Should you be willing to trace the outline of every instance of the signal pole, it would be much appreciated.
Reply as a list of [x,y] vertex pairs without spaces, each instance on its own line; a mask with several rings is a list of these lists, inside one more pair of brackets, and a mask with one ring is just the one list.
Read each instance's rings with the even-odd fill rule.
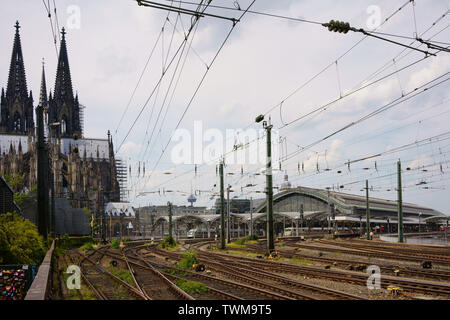
[[267,248],[269,253],[275,249],[274,244],[274,236],[273,213],[273,195],[272,172],[272,165],[271,142],[271,131],[273,127],[270,123],[270,118],[269,121],[269,126],[267,122],[268,121],[264,121],[264,115],[259,115],[255,120],[256,123],[259,123],[263,121],[263,128],[266,130],[267,148],[266,176],[266,207],[267,223],[266,227],[267,237]]
[[271,252],[275,249],[274,244],[274,236],[273,213],[273,196],[272,173],[272,167],[271,144],[271,131],[273,126],[269,124],[268,126],[264,120],[264,125],[266,130],[267,138],[266,136],[267,142],[267,153],[266,176],[267,198],[267,206],[266,204],[267,210],[267,239],[268,251]]
[[369,191],[368,180],[366,180],[366,218],[366,239],[369,240],[370,240],[370,233],[371,229],[370,226],[370,217],[369,198]]
[[401,168],[401,164],[400,159],[397,164],[398,178],[398,241],[399,243],[403,243],[404,239],[403,238],[403,221],[402,200],[402,195]]
[[172,203],[170,202],[168,202],[169,216],[169,224],[168,229],[169,227],[169,237],[172,238]]
[[253,230],[253,201],[251,196],[250,199],[250,234],[252,241],[253,239],[253,233],[254,235]]
[[225,249],[225,216],[224,210],[225,212],[224,195],[224,174],[223,170],[225,169],[223,167],[224,165],[222,160],[219,166],[220,178],[220,192],[221,212],[221,249]]
[[231,222],[230,215],[230,201],[229,197],[230,191],[231,186],[229,185],[228,184],[227,191],[227,243],[231,243],[231,235],[230,226]]
[[[300,230],[304,229],[303,228],[304,216],[304,205],[302,204],[300,204],[300,214],[301,224],[301,228]],[[296,236],[298,236],[298,224],[297,227]]]
[[331,225],[331,213],[330,196],[330,190],[328,186],[327,195],[328,203],[327,220],[327,227],[328,233],[330,233]]

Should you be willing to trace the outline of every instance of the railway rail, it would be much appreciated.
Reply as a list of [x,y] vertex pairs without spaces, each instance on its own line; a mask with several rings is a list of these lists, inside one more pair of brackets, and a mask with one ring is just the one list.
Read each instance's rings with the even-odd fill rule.
[[[331,299],[343,299],[360,300],[364,298],[342,292],[319,286],[307,284],[291,279],[260,270],[252,269],[248,264],[239,266],[234,262],[231,263],[219,255],[214,255],[214,260],[211,259],[204,253],[200,251],[198,252],[200,260],[208,265],[208,267],[229,278],[268,290],[299,300]],[[168,256],[174,259],[178,259],[182,256],[177,253],[164,251],[158,248],[151,248],[158,254]],[[283,287],[278,286],[282,283]]]
[[[416,278],[449,282],[450,282],[450,271],[433,269],[422,269],[409,267],[405,267],[392,264],[384,264],[382,265],[378,264],[383,274],[392,275],[396,275],[395,270],[399,271],[398,275],[405,277]],[[281,249],[278,250],[284,258],[297,258],[304,259],[321,263],[328,265],[333,265],[346,267],[358,265],[363,265],[366,267],[373,264],[368,262],[337,258],[318,257],[316,256],[308,255]],[[265,249],[255,245],[247,245],[247,248],[229,248],[229,250],[234,250],[238,251],[240,250],[259,253],[263,255],[265,253]]]
[[390,243],[382,241],[378,241],[357,239],[347,240],[341,239],[334,241],[323,239],[319,239],[316,241],[329,244],[333,242],[346,244],[351,245],[357,247],[371,249],[380,249],[387,250],[395,252],[401,252],[407,254],[425,255],[434,256],[441,258],[450,258],[450,247],[446,246],[437,246],[413,245],[405,243]]
[[438,263],[446,264],[450,264],[450,256],[443,254],[431,253],[416,249],[409,249],[401,247],[374,246],[366,244],[354,243],[347,241],[333,241],[321,239],[318,242],[322,244],[336,246],[365,251],[376,253],[386,254],[390,256],[393,255],[397,256],[400,259],[415,259],[416,261],[420,261],[429,260]]
[[[191,300],[195,300],[193,297],[182,290],[155,268],[147,263],[143,259],[139,259],[147,266],[142,266],[138,264],[130,265],[127,255],[130,255],[129,249],[123,250],[124,255],[124,259],[133,278],[136,285],[143,294],[151,300]],[[136,258],[140,258],[137,255]]]
[[[217,296],[221,299],[243,300],[272,299],[278,300],[291,299],[288,297],[284,296],[247,285],[228,280],[217,278],[210,276],[176,268],[168,265],[153,262],[146,259],[143,260],[134,256],[135,257],[128,256],[129,262],[130,264],[142,266],[142,262],[146,262],[146,268],[150,265],[161,270],[167,269],[171,269],[187,275],[189,279],[199,280],[207,286],[211,293]],[[180,277],[163,272],[167,278],[179,279]],[[123,257],[106,253],[118,259],[123,259]]]
[[302,249],[307,249],[319,251],[334,252],[339,252],[345,254],[354,255],[384,259],[393,260],[399,260],[420,263],[426,260],[432,261],[434,264],[446,266],[450,266],[450,260],[443,258],[426,258],[425,256],[421,256],[421,257],[408,254],[397,254],[385,251],[368,250],[352,248],[352,249],[345,246],[341,246],[335,243],[333,247],[319,246],[307,244],[298,244],[298,248]]
[[[233,261],[233,265],[241,264],[244,268],[250,265],[256,266],[259,270],[263,269],[268,270],[291,274],[302,274],[308,277],[312,277],[326,279],[341,282],[353,283],[365,286],[367,282],[367,275],[355,272],[350,272],[334,270],[325,270],[321,268],[293,265],[277,261],[272,261],[256,259],[252,258],[231,256],[219,253],[208,252],[208,255],[219,255]],[[394,286],[401,287],[405,292],[428,294],[446,297],[450,297],[450,285],[446,284],[423,281],[415,279],[405,279],[397,277],[382,276],[382,287],[386,288],[390,286]],[[199,249],[202,244],[198,244],[194,246]]]
[[[84,281],[100,300],[118,300],[122,299],[129,300],[148,300],[146,296],[141,292],[135,288],[111,273],[98,264],[104,255],[104,247],[93,251],[89,256],[83,256],[80,252],[76,251],[81,257],[78,263],[81,270],[81,275]],[[97,259],[94,260],[93,256],[97,256]],[[112,284],[116,282],[116,287]]]
[[[365,286],[367,282],[367,275],[354,272],[349,272],[334,270],[325,270],[321,268],[314,267],[293,265],[284,263],[283,262],[259,260],[245,257],[233,257],[222,254],[215,253],[215,255],[221,255],[227,258],[233,262],[233,264],[245,266],[252,265],[252,267],[261,268],[266,268],[274,271],[291,274],[302,274],[306,276],[342,282],[352,283]],[[382,276],[381,281],[382,288],[386,288],[393,285],[394,286],[401,287],[404,291],[417,293],[437,295],[445,297],[450,297],[450,285],[446,284],[441,284],[417,280],[405,279],[397,277]]]

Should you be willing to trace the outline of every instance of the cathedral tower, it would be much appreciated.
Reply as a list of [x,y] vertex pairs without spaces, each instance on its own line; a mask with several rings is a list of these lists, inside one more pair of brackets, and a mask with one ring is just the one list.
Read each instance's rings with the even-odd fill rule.
[[48,123],[60,123],[59,129],[61,137],[72,138],[76,137],[81,138],[80,109],[78,100],[78,96],[74,97],[71,77],[65,36],[66,34],[65,29],[63,28],[60,48],[54,93],[49,98]]
[[15,28],[16,30],[13,47],[6,93],[6,95],[2,87],[1,99],[0,100],[1,111],[0,132],[5,133],[10,133],[24,135],[34,130],[33,111],[33,102],[32,91],[28,94],[23,56],[22,51],[20,35],[19,31],[20,27],[19,22],[16,22]]

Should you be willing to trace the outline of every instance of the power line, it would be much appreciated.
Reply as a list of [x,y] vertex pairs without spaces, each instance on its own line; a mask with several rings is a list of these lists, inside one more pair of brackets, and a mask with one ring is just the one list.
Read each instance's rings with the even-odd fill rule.
[[[406,6],[410,1],[408,1],[399,9],[397,10],[399,11],[394,12],[391,16],[386,19],[385,22],[390,19],[393,15],[395,15],[396,12],[400,11],[402,7]],[[331,67],[335,62],[337,60],[333,61],[330,65]],[[173,180],[174,179],[172,179],[168,181],[163,183],[163,184],[169,182]],[[363,40],[366,38],[364,37],[361,41],[356,44],[355,46]],[[280,104],[279,104],[274,107],[274,108],[280,106]],[[344,54],[344,55],[348,53],[353,47],[349,50],[349,51]],[[434,22],[433,27],[435,24]],[[269,113],[271,111],[270,109]],[[323,70],[324,71],[327,69]],[[191,172],[190,170],[189,172]]]
[[[197,94],[212,66],[225,45],[225,44],[231,35],[237,24],[233,24],[225,39],[222,43],[209,65],[192,96],[185,109],[172,134],[162,152],[159,158],[151,172],[147,180],[148,181],[159,163],[167,148],[170,143],[174,133],[178,128],[185,116]],[[239,18],[238,20],[239,22],[242,18],[253,5],[257,0],[253,0],[248,7]]]
[[[282,102],[276,104],[264,113],[264,117],[289,99],[295,95],[313,81],[343,58],[366,39],[368,36],[366,36],[359,40],[336,59],[335,59],[317,73],[310,78],[305,82],[284,98],[280,101]],[[410,0],[407,0],[403,5],[383,21],[377,29],[381,27],[393,17],[397,13],[407,5],[410,3]]]
[[[179,66],[180,60],[181,62],[183,55],[183,51],[179,57],[175,70],[173,74],[168,88],[165,95],[164,100],[161,105],[160,111],[156,120],[149,140],[146,146],[142,159],[144,159],[147,153],[147,151],[150,145],[151,141],[162,111],[164,107],[165,103],[177,71]],[[195,34],[197,30],[198,24],[191,38],[190,43],[185,55],[185,58],[181,67],[181,69],[178,75],[178,78],[176,82],[168,105],[166,109],[166,113],[161,123],[160,132],[163,125],[169,108],[176,90],[187,59],[188,55],[190,51]],[[136,181],[135,188],[138,182]],[[183,50],[184,52],[184,47]],[[156,139],[155,142],[156,144]]]
[[[282,19],[299,22],[309,23],[312,24],[320,25],[323,23],[316,21],[304,19],[286,16],[282,15],[272,14],[264,12],[261,12],[249,10],[247,13],[258,15],[265,16]],[[221,9],[242,12],[241,8],[236,8],[223,6],[213,5],[209,5],[210,8]],[[185,1],[180,1],[174,0],[174,2],[177,2],[181,4],[195,5],[199,4],[191,2]],[[172,1],[170,0],[165,0],[168,1]]]
[[339,101],[344,99],[362,90],[367,88],[400,72],[428,58],[428,56],[426,56],[412,63],[411,63],[404,67],[369,83],[358,88],[343,95],[338,98],[327,103],[311,111],[306,114],[294,119],[278,128],[282,129],[290,125],[307,117],[320,111],[326,110],[332,105]]
[[[426,86],[444,77],[450,73],[449,71],[416,88],[386,104],[378,108],[374,111],[357,120],[350,123],[340,129],[335,131],[321,139],[317,140],[301,150],[293,152],[290,156],[286,157],[286,161],[297,154],[306,150],[313,146],[318,144],[336,135],[341,132],[350,128],[383,112],[411,99],[416,96],[429,90],[449,80],[450,78],[447,78],[435,84],[431,85],[427,88]],[[417,92],[419,89],[423,89],[421,91]]]
[[[158,9],[170,11],[178,13],[190,15],[195,17],[198,18],[208,16],[206,17],[211,17],[221,19],[229,20],[233,22],[234,25],[236,23],[240,21],[233,18],[232,18],[206,13],[205,10],[203,12],[199,13],[198,11],[202,4],[197,4],[199,9],[195,10],[195,11],[183,8],[174,8],[174,7],[151,1],[143,0],[136,0],[139,6],[144,6]],[[209,5],[204,5],[206,10],[206,7],[210,5],[208,4]]]
[[117,134],[119,128],[127,112],[136,93],[139,86],[148,66],[151,59],[158,43],[162,35],[163,30],[168,18],[168,16],[167,16],[158,37],[157,38],[153,47],[151,50],[146,62],[134,89],[124,111],[118,124],[115,131],[115,134]]
[[[141,109],[121,143],[116,151],[116,155],[118,153],[131,132],[148,104],[148,103],[155,92],[156,90],[156,86],[158,86],[162,81],[164,77],[167,73],[167,70],[170,68],[179,52],[184,49],[187,43],[188,38],[196,24],[198,23],[199,19],[200,18],[196,17],[195,18],[191,23],[191,25],[186,36],[176,51],[174,55],[168,65],[164,73],[162,74],[154,88]],[[206,6],[205,9],[206,11]]]
[[53,42],[55,47],[56,56],[58,59],[58,54],[57,39],[55,33],[55,31],[53,25],[51,10],[50,5],[50,0],[48,0],[48,4],[45,3],[45,0],[42,0],[42,1],[47,12],[51,28],[51,30],[53,38]]
[[[335,59],[329,64],[316,74],[314,75],[308,80],[286,97],[279,103],[270,108],[267,112],[264,113],[265,116],[278,107],[281,109],[282,104],[287,100],[297,93],[335,64],[336,62],[340,60],[353,50],[357,46],[369,36],[365,36],[352,46],[348,49],[336,59]],[[411,2],[408,0],[396,10],[383,21],[378,28],[382,26],[387,22],[406,6]],[[176,2],[183,3],[187,4],[198,5],[197,3],[188,2],[184,1],[173,1]],[[254,124],[254,121],[244,128],[245,131],[247,129]],[[262,14],[254,11],[249,10],[248,13]],[[210,5],[211,8],[220,8],[220,6],[216,6]],[[235,11],[239,9],[233,8],[228,8]],[[322,24],[319,22],[313,22],[316,24]],[[308,22],[306,19],[302,22]],[[432,25],[434,26],[439,20]],[[258,138],[253,141],[259,140]],[[271,15],[269,14],[264,14],[265,15]],[[172,0],[165,0],[170,1]],[[443,17],[439,18],[442,19]]]

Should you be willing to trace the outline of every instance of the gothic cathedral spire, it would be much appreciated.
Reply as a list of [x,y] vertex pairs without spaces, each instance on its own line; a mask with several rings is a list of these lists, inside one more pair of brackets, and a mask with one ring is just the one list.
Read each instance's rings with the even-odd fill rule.
[[54,98],[61,101],[72,100],[74,99],[70,70],[68,58],[66,39],[65,38],[66,33],[64,27],[61,32],[62,36],[59,55],[54,93]]
[[24,63],[22,51],[20,35],[19,30],[20,26],[17,20],[15,27],[16,31],[14,39],[13,49],[12,54],[10,67],[7,87],[6,96],[9,98],[20,97],[18,98],[28,97],[27,85],[26,80]]
[[46,82],[45,73],[44,60],[42,66],[42,71],[41,82],[40,91],[39,106],[43,106],[41,107],[46,108],[48,107],[48,100],[47,95]]
[[63,27],[61,34],[62,33],[55,84],[53,95],[49,100],[49,122],[60,122],[60,131],[61,137],[72,138],[76,137],[81,138],[80,109],[78,97],[74,97],[70,70],[68,58],[68,54],[66,40],[66,32]]
[[2,132],[18,134],[27,134],[27,132],[34,129],[33,112],[33,103],[32,92],[28,93],[26,79],[23,55],[19,30],[21,28],[18,21],[14,26],[16,30],[14,40],[10,67],[7,86],[6,95],[2,94],[1,109],[1,118],[0,131]]

